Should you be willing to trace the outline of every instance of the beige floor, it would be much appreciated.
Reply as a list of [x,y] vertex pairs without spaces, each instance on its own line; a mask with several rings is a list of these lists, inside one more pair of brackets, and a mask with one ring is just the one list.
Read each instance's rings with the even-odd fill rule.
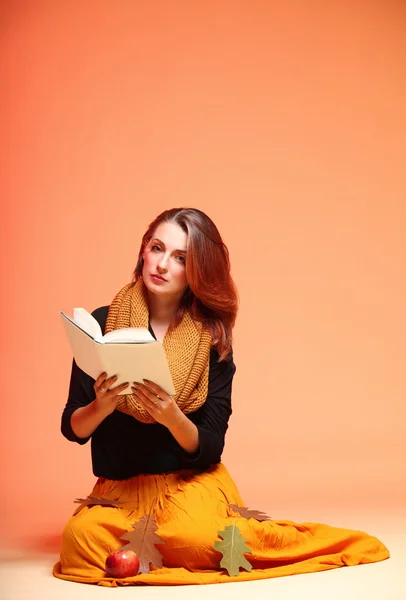
[[338,514],[333,518],[328,511],[322,516],[319,510],[317,519],[306,514],[306,518],[299,519],[296,515],[288,515],[291,520],[315,520],[333,525],[361,529],[379,537],[388,547],[391,553],[390,560],[379,563],[354,567],[346,567],[325,572],[270,579],[271,580],[204,586],[148,587],[103,588],[96,586],[66,582],[53,578],[50,572],[53,563],[58,557],[53,555],[19,555],[15,552],[3,553],[3,558],[0,563],[0,600],[86,600],[110,598],[134,598],[136,593],[137,600],[174,599],[179,600],[189,598],[192,593],[194,598],[227,599],[233,600],[246,599],[289,600],[310,598],[314,600],[406,600],[406,513],[386,511],[363,514]]

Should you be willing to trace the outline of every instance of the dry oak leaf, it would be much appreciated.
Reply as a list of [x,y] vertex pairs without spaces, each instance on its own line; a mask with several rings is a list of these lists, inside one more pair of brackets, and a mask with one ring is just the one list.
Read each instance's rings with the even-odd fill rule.
[[154,545],[157,544],[164,544],[163,539],[155,532],[158,528],[155,518],[150,514],[140,518],[138,522],[132,525],[133,531],[127,532],[118,539],[129,542],[119,549],[133,550],[137,555],[140,562],[139,573],[145,574],[150,572],[150,562],[156,567],[161,569],[163,562],[163,558],[161,554]]
[[76,498],[73,503],[77,503],[87,505],[99,505],[118,506],[124,504],[123,502],[119,501],[111,500],[103,498],[100,498],[88,496],[86,499],[80,498]]
[[240,567],[241,567],[248,571],[252,571],[252,566],[247,560],[244,555],[246,553],[252,553],[252,551],[245,545],[246,539],[242,537],[240,530],[234,525],[224,527],[226,528],[224,530],[217,533],[223,540],[214,542],[214,548],[223,554],[223,557],[220,563],[221,567],[227,570],[229,576],[238,576],[240,573]]
[[253,518],[259,521],[271,520],[271,518],[263,512],[245,507],[240,507],[233,504],[228,504],[235,512],[239,513],[243,517],[248,518]]

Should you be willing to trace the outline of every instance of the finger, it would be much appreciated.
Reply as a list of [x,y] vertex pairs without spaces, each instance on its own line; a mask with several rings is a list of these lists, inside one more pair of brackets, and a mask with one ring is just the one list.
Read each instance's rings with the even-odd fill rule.
[[137,386],[132,386],[132,391],[133,393],[144,407],[148,408],[148,410],[153,410],[157,408],[159,404],[160,400],[155,396],[149,392],[149,396],[145,393]]
[[146,379],[143,379],[144,385],[149,389],[156,395],[161,397],[166,394],[165,390],[155,383],[150,381]]
[[105,379],[103,387],[110,387],[115,383],[118,378],[117,374],[112,376]]
[[102,382],[100,386],[98,391],[105,392],[109,391],[112,386],[116,381],[117,380],[117,376],[115,374],[114,376],[107,378],[103,381]]
[[133,385],[132,387],[132,391],[142,402],[146,404],[153,405],[154,403],[151,397],[151,393],[146,390],[145,388],[143,389],[138,385]]
[[156,407],[150,402],[146,402],[145,399],[141,399],[137,394],[133,394],[139,403],[142,408],[146,411],[152,416],[156,416]]
[[110,388],[106,393],[112,394],[113,396],[117,396],[129,386],[129,382],[124,382],[126,383],[123,383],[114,387]]
[[106,372],[102,372],[96,379],[95,381],[95,385],[99,387],[105,381],[107,377],[107,373]]
[[142,380],[145,382],[142,389],[147,391],[148,394],[152,394],[151,399],[155,400],[156,397],[161,402],[167,402],[172,400],[171,396],[167,394],[163,388],[156,384],[147,380]]
[[[151,401],[155,404],[157,404],[157,401],[161,403],[164,399],[164,398],[154,392],[144,384],[138,383],[140,382],[135,382],[134,387],[137,389],[141,390],[142,393]],[[163,390],[161,393],[164,394]]]

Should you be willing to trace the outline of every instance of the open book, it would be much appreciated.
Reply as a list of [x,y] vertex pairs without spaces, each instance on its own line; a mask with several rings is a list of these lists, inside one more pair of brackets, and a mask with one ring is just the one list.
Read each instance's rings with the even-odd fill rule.
[[62,320],[77,365],[94,380],[104,371],[109,376],[117,375],[115,386],[127,381],[130,385],[120,394],[131,394],[131,383],[147,379],[161,386],[168,394],[173,395],[175,391],[162,342],[155,340],[147,328],[127,328],[114,330],[104,335],[99,324],[95,318],[83,308],[75,308],[73,312],[73,319],[61,311]]

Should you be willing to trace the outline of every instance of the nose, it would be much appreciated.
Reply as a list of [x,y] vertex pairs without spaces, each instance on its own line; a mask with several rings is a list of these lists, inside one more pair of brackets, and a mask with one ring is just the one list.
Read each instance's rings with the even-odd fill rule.
[[168,257],[166,253],[163,253],[157,265],[158,271],[162,273],[167,271],[168,270],[167,265],[168,261]]

